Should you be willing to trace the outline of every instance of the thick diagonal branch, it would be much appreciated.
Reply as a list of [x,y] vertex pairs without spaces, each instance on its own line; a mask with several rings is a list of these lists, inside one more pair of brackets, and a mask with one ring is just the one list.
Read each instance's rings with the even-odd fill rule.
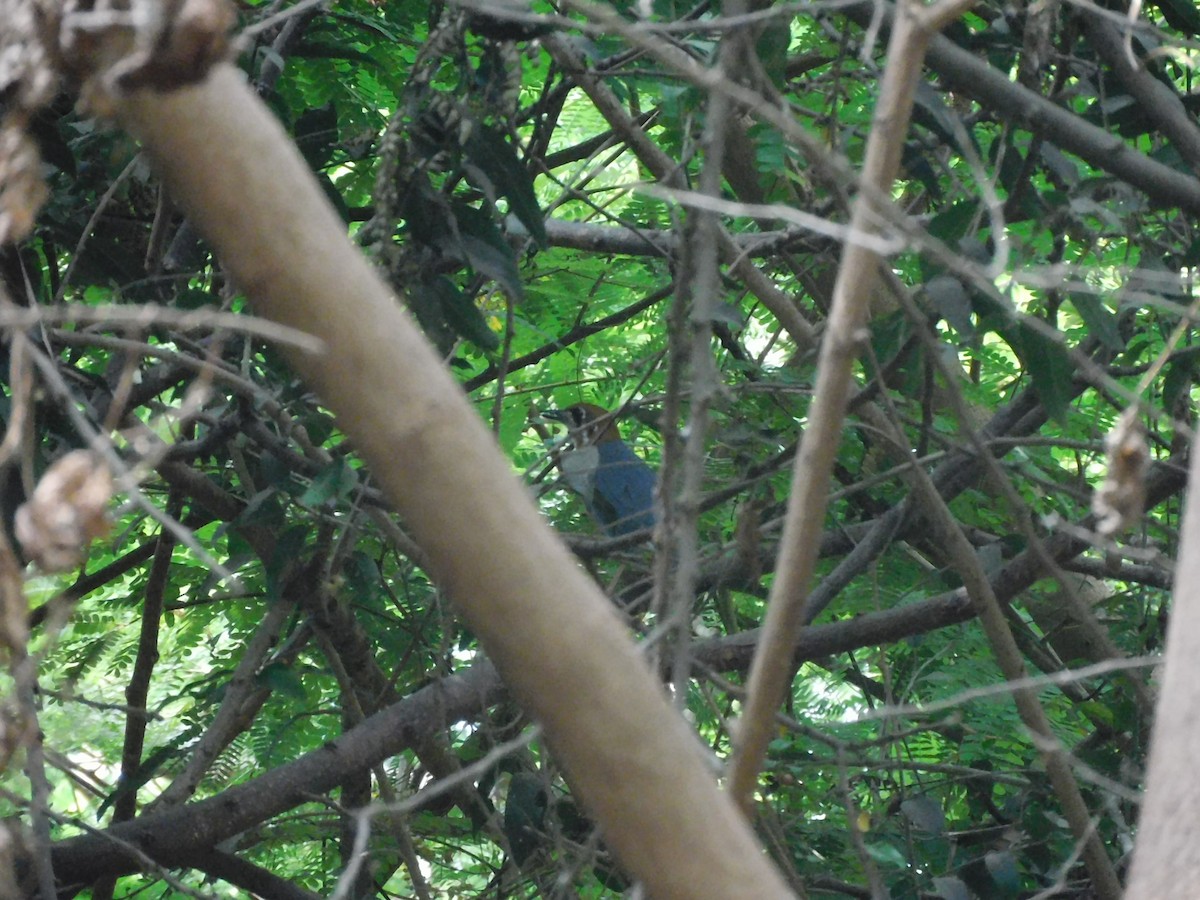
[[787,896],[787,890],[730,802],[718,789],[685,722],[672,708],[606,598],[580,569],[538,513],[484,426],[393,294],[347,239],[345,229],[283,130],[231,66],[217,66],[204,83],[170,94],[139,93],[118,102],[118,118],[144,145],[173,195],[199,227],[262,315],[323,339],[326,352],[287,351],[294,366],[327,402],[427,554],[429,568],[461,611],[514,691],[538,716],[572,783],[601,824],[620,861],[659,897]]

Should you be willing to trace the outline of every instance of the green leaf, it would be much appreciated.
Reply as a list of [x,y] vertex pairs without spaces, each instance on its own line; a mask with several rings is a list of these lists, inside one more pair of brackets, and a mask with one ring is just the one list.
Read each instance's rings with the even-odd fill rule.
[[458,289],[454,283],[445,277],[439,277],[424,283],[423,288],[431,291],[435,296],[447,323],[456,334],[488,352],[499,350],[500,338],[489,326],[486,317],[471,298]]
[[511,407],[506,403],[498,435],[500,446],[506,455],[511,455],[527,429],[524,407]]
[[348,556],[342,570],[345,577],[347,585],[355,598],[359,600],[374,597],[380,594],[383,577],[375,560],[361,550],[356,550]]
[[936,276],[926,283],[925,291],[934,308],[954,329],[962,338],[971,338],[975,333],[975,328],[971,317],[974,307],[967,289],[960,279],[948,274],[942,274]]
[[1020,875],[1014,855],[1008,851],[990,851],[984,857],[986,867],[995,884],[1005,896],[1015,896],[1020,890]]
[[957,877],[935,877],[933,881],[935,892],[943,900],[971,900],[971,894],[965,883]]
[[306,699],[307,694],[301,679],[291,666],[280,663],[273,663],[262,670],[257,677],[257,682],[290,697],[301,700]]
[[1073,293],[1068,298],[1086,325],[1090,334],[1100,340],[1102,344],[1110,349],[1117,350],[1124,349],[1125,343],[1118,328],[1116,315],[1095,296],[1090,294]]
[[520,161],[510,143],[502,133],[486,125],[475,124],[463,147],[467,176],[494,201],[497,196],[503,196],[508,202],[509,210],[524,226],[540,247],[545,247],[547,241],[543,214],[537,201],[529,171]]
[[358,483],[357,474],[347,463],[344,458],[338,458],[314,477],[310,485],[299,498],[299,502],[303,505],[312,507],[319,506],[344,497],[350,493]]
[[486,212],[457,202],[452,209],[458,227],[460,246],[470,265],[477,271],[495,281],[514,299],[520,299],[523,295],[523,287],[512,248],[507,244],[495,223]]
[[865,845],[867,854],[876,861],[897,868],[907,868],[908,862],[900,850],[890,843],[870,843]]
[[786,18],[776,18],[763,28],[755,44],[755,52],[767,75],[777,88],[783,89],[786,83],[786,69],[791,38],[790,20]]
[[1047,411],[1056,420],[1065,421],[1070,402],[1074,394],[1072,383],[1075,370],[1067,351],[1059,344],[1024,322],[1018,322],[1015,328],[1004,328],[1000,332],[1020,358],[1030,376],[1032,383]]
[[941,806],[926,794],[904,800],[901,804],[901,811],[911,824],[917,829],[931,835],[942,835],[945,831],[945,815]]
[[297,525],[287,529],[278,537],[273,554],[265,569],[267,595],[273,600],[278,600],[281,595],[281,578],[293,563],[300,559],[309,534],[309,527],[302,525]]

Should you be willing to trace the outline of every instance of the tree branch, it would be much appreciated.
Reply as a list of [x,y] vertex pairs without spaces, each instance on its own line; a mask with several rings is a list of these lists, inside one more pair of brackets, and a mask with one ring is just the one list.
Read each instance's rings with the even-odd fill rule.
[[[1018,123],[1036,130],[1044,139],[1075,154],[1097,168],[1109,172],[1146,194],[1152,202],[1163,208],[1182,208],[1194,214],[1200,213],[1200,180],[1175,170],[1138,152],[1118,136],[1093,125],[1015,82],[977,56],[939,35],[930,44],[925,58],[926,64],[940,75],[951,89],[971,97],[1001,119]],[[878,10],[882,9],[884,26],[891,28],[895,9],[885,0],[840,7],[841,13],[865,28],[870,27]]]
[[430,570],[454,601],[516,693],[536,713],[580,796],[602,824],[608,839],[624,865],[659,897],[725,896],[734,891],[785,897],[785,884],[760,855],[757,842],[712,778],[685,722],[671,707],[608,602],[549,530],[457,385],[375,272],[347,240],[344,227],[282,130],[231,66],[219,65],[197,86],[164,95],[142,91],[117,101],[119,119],[144,144],[168,186],[265,317],[322,338],[327,352],[283,351],[335,413],[428,556]]
[[888,49],[889,63],[883,77],[867,147],[862,182],[865,188],[856,198],[851,217],[851,238],[845,246],[834,289],[833,304],[821,345],[815,393],[794,469],[778,568],[768,603],[761,644],[750,672],[745,710],[738,726],[729,789],[744,807],[748,807],[773,726],[773,718],[790,678],[792,649],[801,627],[827,502],[830,475],[841,441],[842,425],[852,386],[852,369],[868,318],[870,298],[879,280],[880,255],[852,237],[878,235],[882,220],[871,198],[886,194],[896,176],[924,55],[931,36],[918,11],[925,8],[913,0],[896,17]]

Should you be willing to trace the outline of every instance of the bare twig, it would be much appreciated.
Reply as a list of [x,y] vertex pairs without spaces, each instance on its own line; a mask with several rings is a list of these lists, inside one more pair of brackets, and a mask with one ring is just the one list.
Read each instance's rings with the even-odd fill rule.
[[54,325],[75,324],[150,328],[157,326],[170,327],[184,331],[199,329],[219,329],[246,334],[313,353],[320,353],[325,348],[320,338],[258,317],[212,310],[178,310],[146,303],[134,306],[106,304],[97,305],[66,304],[58,306],[7,307],[0,311],[0,328],[25,329],[44,324]]
[[462,785],[472,783],[507,756],[526,747],[540,736],[540,729],[534,726],[516,738],[499,744],[485,755],[453,775],[439,780],[404,799],[393,803],[381,802],[372,803],[356,811],[356,832],[349,865],[342,871],[330,900],[343,900],[348,896],[360,869],[366,859],[367,842],[370,836],[372,818],[385,813],[395,816],[402,815]]
[[[830,473],[840,444],[842,424],[852,385],[852,369],[868,314],[869,300],[879,281],[880,256],[853,236],[879,234],[882,221],[868,190],[856,197],[851,220],[851,238],[845,247],[834,290],[833,303],[819,359],[815,396],[809,412],[809,422],[796,458],[778,570],[771,591],[760,645],[749,676],[747,705],[736,734],[736,749],[730,776],[731,790],[744,806],[749,805],[771,731],[774,712],[779,706],[791,671],[791,654],[801,626],[828,497]],[[913,1],[898,10],[889,43],[889,63],[883,78],[867,148],[862,183],[883,196],[895,178],[926,46],[931,38],[930,22],[941,21],[964,7],[965,0],[948,0],[928,9]]]
[[[1025,665],[996,595],[978,557],[943,499],[924,470],[915,467],[908,470],[905,477],[922,512],[951,564],[963,580],[998,664],[1010,684],[1026,678]],[[1030,688],[1013,688],[1013,697],[1021,720],[1033,735],[1057,799],[1076,839],[1085,843],[1083,855],[1097,895],[1105,900],[1120,900],[1121,886],[1103,843],[1094,832],[1090,813],[1072,773],[1068,756],[1056,738],[1036,691]],[[888,436],[888,446],[896,456],[910,455],[901,432],[880,413],[872,416],[872,423]]]
[[[670,321],[671,360],[663,429],[671,434],[659,476],[664,489],[664,527],[660,530],[662,547],[655,564],[655,610],[661,623],[669,632],[667,652],[672,654],[671,679],[676,688],[675,699],[678,707],[685,709],[690,675],[690,623],[699,571],[699,521],[710,410],[720,391],[720,378],[712,353],[713,323],[717,317],[720,283],[717,262],[717,219],[711,211],[697,209],[689,212],[685,237],[685,255],[675,304]],[[701,148],[705,154],[698,194],[709,197],[719,197],[726,146],[726,132],[733,117],[732,105],[724,94],[712,93],[709,99]],[[746,48],[747,35],[738,30],[724,36],[716,65],[731,79]],[[676,434],[675,412],[686,384],[691,386],[686,438]],[[736,16],[746,9],[743,0],[729,0],[724,11]]]

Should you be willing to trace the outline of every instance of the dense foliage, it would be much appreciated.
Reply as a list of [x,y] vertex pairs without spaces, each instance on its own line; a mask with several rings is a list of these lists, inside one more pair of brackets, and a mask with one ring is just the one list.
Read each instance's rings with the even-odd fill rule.
[[[1200,15],[1188,0],[1147,3],[1137,21],[1099,7],[984,1],[931,44],[884,236],[889,263],[861,351],[795,677],[760,781],[755,826],[776,863],[809,896],[1090,896],[1088,874],[958,573],[912,497],[907,466],[925,468],[975,548],[1024,656],[1041,698],[1118,872],[1133,843],[1151,707],[1144,657],[1162,649],[1197,365],[1190,334],[1200,162],[1191,80]],[[751,30],[753,49],[721,87],[704,81],[731,30],[719,4],[538,2],[529,10],[390,0],[347,0],[328,10],[311,7],[247,32],[237,60],[298,145],[355,239],[397,286],[551,523],[627,616],[715,759],[724,761],[772,580],[793,459],[806,422],[815,364],[886,54],[888,26],[873,3],[753,5],[732,23]],[[125,135],[88,116],[66,92],[32,123],[51,191],[31,236],[2,255],[8,331],[33,340],[6,343],[3,506],[7,523],[51,461],[72,448],[106,446],[121,497],[113,528],[75,573],[26,577],[36,699],[10,679],[5,812],[25,822],[44,767],[53,841],[234,788],[288,764],[472,662],[479,652],[329,413],[283,363],[270,341],[211,311],[249,312],[242,296]],[[82,896],[413,896],[615,896],[629,887],[520,705],[493,680],[455,706],[450,722],[413,716],[408,749],[278,812],[239,794],[252,822],[177,860],[139,860],[136,874],[59,881]],[[582,400],[616,410],[625,440],[662,472],[663,525],[653,540],[604,537],[554,465],[562,433],[538,415]],[[717,158],[720,282],[704,304],[686,237],[705,220],[699,193]],[[1092,500],[1107,475],[1118,498],[1146,492],[1146,513],[1101,536]],[[682,630],[666,614],[677,568],[686,566],[695,592]],[[1126,448],[1106,458],[1105,438],[1127,409]],[[241,26],[254,26],[281,4],[241,3]],[[367,864],[338,885],[368,824]],[[688,478],[693,434],[705,436],[699,486]],[[905,433],[912,458],[887,441],[888,425]],[[355,817],[373,799],[400,811]],[[697,553],[681,552],[694,511]],[[28,730],[40,730],[44,761],[29,749]]]

